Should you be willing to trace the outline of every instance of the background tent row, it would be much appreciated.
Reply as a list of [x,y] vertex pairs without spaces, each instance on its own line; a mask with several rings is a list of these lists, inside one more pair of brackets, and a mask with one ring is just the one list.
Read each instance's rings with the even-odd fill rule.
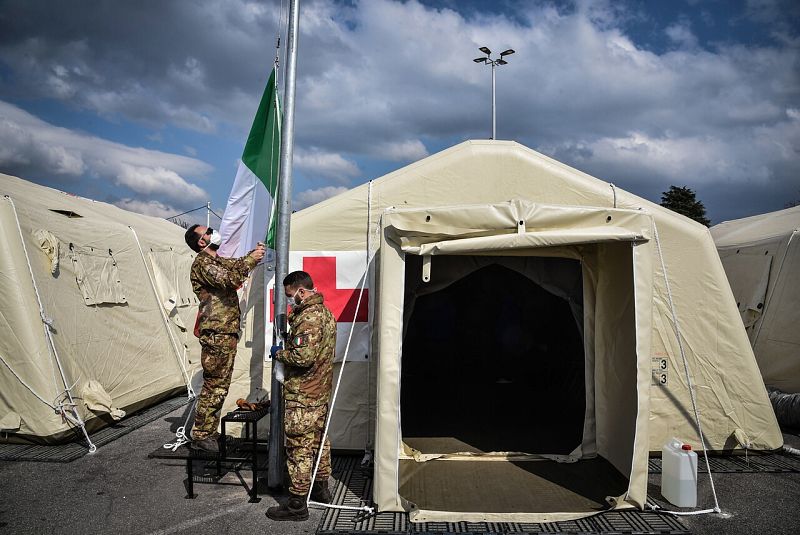
[[767,385],[788,393],[800,393],[800,289],[800,206],[722,223],[710,228],[715,241],[740,313],[764,380]]
[[191,380],[199,368],[199,345],[191,333],[198,305],[187,276],[194,254],[185,245],[182,228],[162,219],[131,213],[108,204],[77,197],[6,175],[0,175],[0,366],[0,440],[14,442],[54,442],[73,439],[81,419],[89,432],[170,395],[189,393]]

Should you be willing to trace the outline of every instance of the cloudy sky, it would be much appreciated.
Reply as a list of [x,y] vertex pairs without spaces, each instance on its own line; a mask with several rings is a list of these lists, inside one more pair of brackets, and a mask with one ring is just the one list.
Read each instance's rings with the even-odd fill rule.
[[[794,0],[525,1],[429,0],[302,0],[297,83],[294,173],[294,208],[302,208],[462,141],[491,137],[491,68],[473,63],[480,47],[517,50],[497,72],[497,138],[516,141],[656,202],[670,185],[690,186],[705,204],[712,223],[778,209],[800,199],[800,4]],[[76,1],[0,0],[0,171],[150,215],[168,216],[210,202],[218,213],[223,211],[250,125],[272,65],[277,36],[286,31],[286,1],[204,0]]]

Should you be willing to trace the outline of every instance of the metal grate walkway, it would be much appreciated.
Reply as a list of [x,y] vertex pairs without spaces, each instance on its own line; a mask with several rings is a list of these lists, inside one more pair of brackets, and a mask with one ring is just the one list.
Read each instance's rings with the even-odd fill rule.
[[[346,533],[368,533],[394,535],[427,534],[468,534],[489,533],[542,534],[555,533],[588,534],[689,534],[688,530],[674,517],[649,512],[629,511],[603,513],[580,520],[546,523],[478,522],[441,522],[411,523],[406,513],[380,513],[371,517],[356,511],[326,509],[317,529],[317,535],[338,535]],[[333,458],[333,476],[336,481],[332,503],[339,505],[360,506],[369,502],[372,490],[372,481],[360,467],[358,457],[338,457]]]
[[[70,462],[84,456],[88,451],[82,435],[73,442],[57,445],[0,444],[0,461]],[[99,448],[104,445],[171,412],[176,409],[187,404],[189,400],[184,396],[169,399],[127,417],[111,426],[105,427],[90,435],[92,442]]]

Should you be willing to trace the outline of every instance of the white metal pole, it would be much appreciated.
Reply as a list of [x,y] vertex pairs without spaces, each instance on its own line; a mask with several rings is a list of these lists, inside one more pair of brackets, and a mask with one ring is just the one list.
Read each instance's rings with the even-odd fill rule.
[[208,201],[207,204],[207,223],[206,227],[209,227],[210,225],[210,217],[211,213],[210,206],[210,201]]
[[[276,233],[276,261],[274,294],[275,298],[275,311],[273,343],[279,342],[286,331],[286,306],[287,300],[283,290],[282,282],[288,273],[290,238],[291,206],[292,185],[291,181],[292,169],[296,67],[299,30],[299,0],[291,0],[290,5],[287,46],[286,71],[284,99],[284,112],[280,151],[280,164],[278,194],[278,217]],[[268,486],[273,488],[282,486],[284,469],[283,456],[283,405],[282,386],[277,379],[273,364],[271,382],[271,402],[268,471]]]
[[495,62],[491,60],[492,72],[492,136],[492,140],[496,139],[496,128],[495,93]]

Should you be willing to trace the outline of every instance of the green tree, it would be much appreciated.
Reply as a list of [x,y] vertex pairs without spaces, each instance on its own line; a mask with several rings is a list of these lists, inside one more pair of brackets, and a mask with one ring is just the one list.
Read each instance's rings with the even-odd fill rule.
[[706,226],[710,226],[710,220],[705,217],[706,213],[706,209],[702,202],[697,200],[695,192],[686,186],[679,187],[672,185],[667,192],[662,192],[660,205],[692,219]]

